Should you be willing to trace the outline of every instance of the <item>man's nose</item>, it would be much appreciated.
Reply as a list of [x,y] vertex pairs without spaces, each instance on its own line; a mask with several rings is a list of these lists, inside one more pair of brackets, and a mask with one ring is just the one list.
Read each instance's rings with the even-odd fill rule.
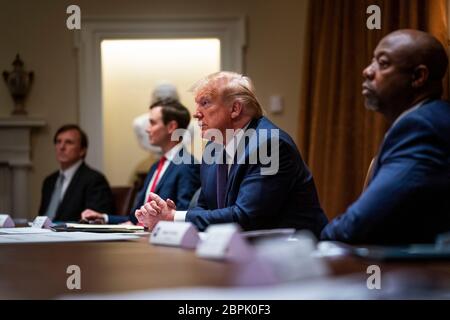
[[194,118],[197,119],[201,119],[203,117],[201,113],[201,111],[200,113],[197,109],[193,115]]
[[363,77],[368,79],[372,79],[374,74],[373,67],[372,69],[372,64],[368,65],[363,71]]

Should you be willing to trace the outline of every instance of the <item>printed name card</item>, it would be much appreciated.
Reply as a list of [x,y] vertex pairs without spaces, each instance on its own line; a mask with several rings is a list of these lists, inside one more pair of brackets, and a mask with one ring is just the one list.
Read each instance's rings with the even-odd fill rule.
[[46,216],[37,216],[34,220],[31,226],[31,227],[35,228],[46,229],[50,229],[52,225],[52,223],[50,219]]
[[15,226],[14,222],[8,214],[0,214],[0,228],[11,228],[15,227]]
[[199,241],[199,236],[197,231],[193,224],[189,222],[182,222],[160,221],[154,228],[148,241],[153,244],[179,247],[189,249],[194,249],[197,245]]
[[240,227],[236,224],[216,224],[208,227],[206,231],[206,237],[197,247],[196,254],[200,257],[210,259],[230,261],[240,262],[252,259],[254,254],[253,249],[244,237],[242,236]]

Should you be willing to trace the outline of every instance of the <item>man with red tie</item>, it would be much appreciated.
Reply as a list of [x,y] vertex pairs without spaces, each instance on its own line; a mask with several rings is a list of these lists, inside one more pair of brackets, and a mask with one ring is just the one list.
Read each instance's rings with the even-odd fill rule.
[[154,192],[159,194],[165,199],[169,199],[175,202],[180,210],[184,210],[188,208],[190,201],[196,190],[200,187],[199,170],[199,164],[196,164],[194,158],[186,149],[178,139],[172,140],[172,136],[176,136],[176,129],[186,129],[190,121],[190,114],[186,107],[182,105],[179,101],[172,99],[163,99],[155,102],[150,106],[149,117],[149,125],[147,129],[150,143],[161,148],[163,153],[162,158],[151,166],[146,178],[142,189],[137,196],[135,206],[132,210],[129,216],[121,216],[111,215],[90,210],[85,210],[82,214],[82,218],[88,220],[99,220],[103,222],[113,224],[129,221],[136,223],[137,221],[134,214],[135,210],[139,208],[148,201],[150,192]]

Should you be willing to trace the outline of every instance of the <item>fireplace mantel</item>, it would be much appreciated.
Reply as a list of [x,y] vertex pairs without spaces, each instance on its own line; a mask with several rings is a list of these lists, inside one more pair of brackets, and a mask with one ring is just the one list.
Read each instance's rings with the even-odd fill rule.
[[0,166],[2,177],[7,179],[1,179],[0,184],[0,212],[9,214],[14,218],[28,218],[29,202],[29,171],[32,165],[31,154],[31,133],[33,129],[38,129],[47,125],[44,120],[35,118],[14,116],[15,117],[0,117]]

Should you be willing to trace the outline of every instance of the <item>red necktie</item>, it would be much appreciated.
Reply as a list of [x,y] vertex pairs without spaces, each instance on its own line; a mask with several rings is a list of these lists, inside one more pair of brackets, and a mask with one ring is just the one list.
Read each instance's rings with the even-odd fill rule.
[[156,173],[156,175],[151,186],[150,191],[150,192],[154,192],[156,188],[157,182],[158,184],[159,177],[160,175],[165,162],[167,160],[165,156],[162,156],[160,160],[159,161]]
[[[162,156],[159,161],[157,169],[155,178],[154,179],[150,189],[150,192],[154,192],[156,188],[157,183],[161,172],[165,162],[167,160],[165,156]],[[146,202],[150,202],[150,194],[149,194]],[[141,223],[139,221],[137,225],[141,226],[145,226]]]

